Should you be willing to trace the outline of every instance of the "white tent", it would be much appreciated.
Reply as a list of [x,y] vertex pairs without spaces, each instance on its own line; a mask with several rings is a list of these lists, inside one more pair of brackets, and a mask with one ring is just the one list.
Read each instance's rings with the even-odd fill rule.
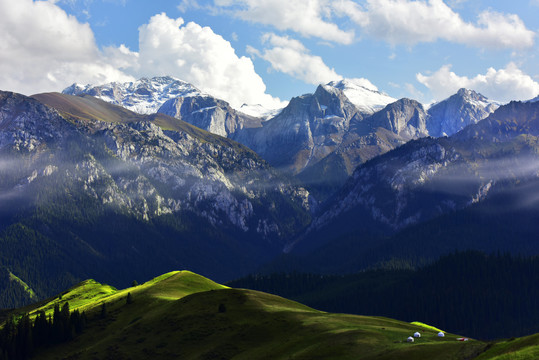
[[407,342],[411,342],[409,343],[414,342],[414,338],[410,336],[410,337],[407,338]]
[[443,337],[446,335],[444,333],[440,331],[437,335],[439,337]]
[[415,332],[413,336],[416,338],[422,337],[421,336],[421,334],[419,332]]

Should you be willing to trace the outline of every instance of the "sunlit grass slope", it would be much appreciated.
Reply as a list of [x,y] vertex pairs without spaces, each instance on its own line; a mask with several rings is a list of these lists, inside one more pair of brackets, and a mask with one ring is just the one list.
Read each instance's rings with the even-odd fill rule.
[[[473,358],[486,349],[488,344],[478,341],[458,342],[455,335],[448,334],[443,338],[437,337],[437,331],[427,328],[422,324],[416,325],[387,318],[325,313],[277,296],[251,290],[231,289],[188,271],[168,273],[138,286],[121,290],[88,279],[58,296],[24,309],[27,312],[35,312],[42,309],[50,313],[57,302],[61,306],[68,300],[71,310],[78,309],[87,313],[89,322],[85,332],[73,341],[39,351],[35,358],[42,359],[207,359],[454,359]],[[423,335],[411,344],[405,340],[417,330]],[[101,318],[102,303],[106,303],[107,317]],[[132,295],[132,303],[126,303],[127,293]]]
[[424,329],[436,332],[443,332],[442,330],[430,325],[422,323],[423,322],[419,322],[415,321],[417,322],[411,322],[412,325],[415,325],[423,328]]
[[516,339],[512,339],[497,342],[488,347],[486,351],[476,358],[478,360],[526,360],[539,359],[539,334],[535,334],[533,335]]
[[[94,311],[104,303],[112,305],[125,300],[129,292],[133,296],[143,295],[140,297],[147,300],[151,299],[170,300],[177,300],[187,295],[197,292],[228,288],[189,271],[175,271],[164,274],[145,283],[137,286],[121,290],[118,290],[111,286],[99,283],[94,280],[87,280],[82,282],[57,296],[27,307],[22,308],[20,312],[26,312],[34,314],[43,309],[47,314],[52,314],[55,304],[63,305],[68,301],[71,310],[79,309],[80,312],[86,311],[90,313]],[[141,300],[139,305],[144,305]]]

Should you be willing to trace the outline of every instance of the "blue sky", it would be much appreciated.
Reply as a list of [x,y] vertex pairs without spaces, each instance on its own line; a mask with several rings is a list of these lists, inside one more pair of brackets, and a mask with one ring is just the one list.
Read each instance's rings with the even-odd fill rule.
[[494,1],[476,0],[155,0],[58,0],[52,1],[0,0],[0,89],[30,94],[47,91],[59,91],[73,82],[98,84],[113,81],[130,81],[143,76],[172,75],[192,83],[200,89],[238,106],[242,103],[261,103],[268,107],[277,107],[294,96],[314,91],[316,85],[341,78],[362,78],[395,98],[410,97],[426,103],[449,96],[461,87],[471,88],[499,101],[524,100],[539,95],[539,0]]

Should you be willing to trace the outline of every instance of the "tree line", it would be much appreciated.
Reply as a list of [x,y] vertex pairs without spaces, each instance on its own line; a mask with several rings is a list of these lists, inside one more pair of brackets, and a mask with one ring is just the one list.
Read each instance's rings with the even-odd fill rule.
[[45,311],[40,310],[32,321],[29,314],[25,314],[19,317],[11,315],[6,322],[0,332],[0,360],[22,360],[29,359],[37,350],[60,343],[71,340],[77,335],[82,333],[85,328],[88,321],[85,312],[79,312],[79,310],[70,311],[69,304],[67,301],[62,307],[56,302],[52,315],[46,315]]
[[328,275],[297,273],[261,275],[253,275],[226,284],[233,287],[248,288],[271,293],[295,300],[317,309],[325,311],[389,317],[407,321],[420,321],[431,324],[446,331],[481,339],[489,339],[528,335],[539,331],[539,257],[526,258],[507,254],[486,254],[475,251],[464,251],[444,256],[433,263],[417,269],[379,269],[344,275]]

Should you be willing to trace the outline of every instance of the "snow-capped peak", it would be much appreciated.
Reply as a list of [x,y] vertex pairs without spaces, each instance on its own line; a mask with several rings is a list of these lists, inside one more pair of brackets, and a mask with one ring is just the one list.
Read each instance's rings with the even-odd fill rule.
[[427,128],[430,135],[435,137],[444,136],[451,136],[470,124],[474,124],[485,118],[493,112],[500,106],[499,102],[492,101],[481,94],[469,89],[461,88],[453,95],[439,102],[434,104],[427,109],[430,116],[427,122]]
[[481,94],[469,89],[462,88],[458,90],[456,95],[461,97],[467,102],[474,105],[479,106],[486,108],[492,105],[498,106],[502,105],[499,102],[490,100],[488,98]]
[[460,88],[456,93],[440,101],[434,101],[427,104],[423,104],[425,110],[429,110],[429,109],[442,103],[447,103],[453,101],[457,99],[461,99],[466,103],[483,108],[492,108],[491,112],[504,103],[497,101],[489,99],[480,93],[473,90],[464,88]]
[[237,110],[247,115],[259,118],[265,121],[270,119],[276,116],[281,112],[283,108],[273,109],[269,109],[259,104],[252,105],[248,104],[244,104]]
[[92,86],[90,85],[84,85],[77,83],[73,83],[73,84],[63,90],[62,93],[67,94],[76,95],[84,93],[85,90],[88,86]]
[[378,91],[377,87],[368,80],[361,78],[356,79],[344,79],[337,81],[332,81],[326,85],[341,90],[346,96],[346,97],[364,113],[373,113],[383,108],[387,105],[396,101],[396,99],[382,92]]
[[130,110],[143,114],[149,114],[156,113],[163,103],[172,98],[194,96],[208,96],[191,84],[176,78],[169,76],[160,76],[162,77],[142,78],[133,82],[127,82],[123,83],[113,82],[98,86],[74,84],[63,90],[63,93],[72,95],[87,94],[94,96],[108,102],[125,107]]

